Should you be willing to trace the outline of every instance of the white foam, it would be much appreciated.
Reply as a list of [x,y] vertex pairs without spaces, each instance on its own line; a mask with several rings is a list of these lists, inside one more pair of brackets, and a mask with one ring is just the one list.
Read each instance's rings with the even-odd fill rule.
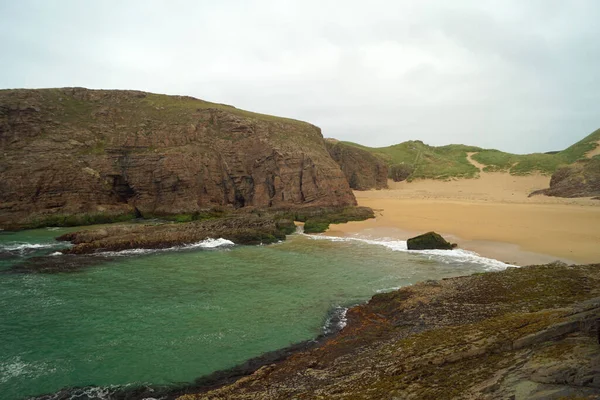
[[349,309],[348,307],[336,306],[330,315],[325,322],[323,326],[323,333],[330,334],[341,330],[347,326],[347,313]]
[[4,244],[0,244],[0,250],[9,251],[22,251],[32,249],[41,249],[57,247],[63,245],[60,243],[33,243],[13,242]]
[[59,252],[54,252],[49,255],[51,256],[60,256],[64,254],[60,252]]
[[211,249],[216,248],[229,247],[235,245],[232,241],[222,238],[214,239],[210,238],[199,242],[185,245],[159,249],[144,249],[140,248],[117,251],[110,251],[95,253],[96,255],[105,256],[122,256],[139,255],[170,251],[200,248]]
[[231,246],[235,244],[231,241],[223,238],[213,239],[210,238],[203,241],[193,244],[185,246],[183,247],[188,248],[194,248],[198,247],[205,248],[213,248],[225,246]]
[[17,378],[23,376],[30,378],[35,378],[41,376],[50,374],[55,372],[56,368],[51,368],[47,363],[29,363],[22,361],[21,357],[17,356],[5,363],[0,363],[0,383],[4,384],[13,378]]
[[340,317],[338,324],[338,327],[340,330],[347,326],[347,314],[348,308],[344,308],[341,312]]
[[397,240],[388,238],[376,239],[378,240],[355,237],[337,237],[321,235],[305,235],[312,239],[319,240],[327,240],[335,242],[360,242],[372,245],[382,246],[394,251],[405,252],[420,255],[436,261],[448,264],[458,262],[462,262],[481,265],[484,269],[489,271],[498,270],[503,270],[510,267],[518,267],[514,265],[509,264],[493,259],[484,257],[474,252],[462,249],[444,250],[408,250],[406,241]]
[[385,293],[397,290],[401,288],[401,286],[396,286],[398,287],[393,287],[380,289],[376,290],[376,293]]

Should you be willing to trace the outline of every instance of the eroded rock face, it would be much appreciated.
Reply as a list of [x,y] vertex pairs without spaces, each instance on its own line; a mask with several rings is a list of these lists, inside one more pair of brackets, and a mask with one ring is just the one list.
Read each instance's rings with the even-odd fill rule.
[[137,212],[144,216],[167,214],[190,213],[217,205],[234,208],[259,207],[346,206],[357,204],[339,165],[328,154],[319,128],[304,122],[251,113],[228,106],[210,103],[189,97],[159,95],[133,91],[106,91],[77,88],[36,90],[0,90],[0,226],[4,229],[31,225],[49,216],[94,213],[117,215]]
[[590,197],[600,195],[600,158],[592,158],[594,159],[580,160],[575,163],[557,170],[552,176],[549,188],[533,192],[530,196],[534,195],[543,194],[549,196],[572,198],[577,197]]
[[340,166],[346,177],[352,189],[359,190],[380,189],[387,188],[388,168],[386,164],[381,160],[367,151],[331,139],[327,139],[326,144],[330,155]]

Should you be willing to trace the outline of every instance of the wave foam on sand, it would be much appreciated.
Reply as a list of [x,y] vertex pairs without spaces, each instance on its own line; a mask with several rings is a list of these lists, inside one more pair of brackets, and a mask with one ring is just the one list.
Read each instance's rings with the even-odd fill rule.
[[503,270],[510,267],[516,267],[518,266],[506,263],[493,259],[484,257],[474,252],[461,249],[447,250],[408,250],[406,241],[392,239],[388,238],[374,239],[370,239],[354,237],[340,237],[320,235],[306,235],[314,240],[327,240],[337,242],[350,242],[354,241],[374,245],[382,246],[394,251],[404,252],[421,255],[433,260],[447,264],[451,263],[462,262],[481,265],[488,271],[496,271]]

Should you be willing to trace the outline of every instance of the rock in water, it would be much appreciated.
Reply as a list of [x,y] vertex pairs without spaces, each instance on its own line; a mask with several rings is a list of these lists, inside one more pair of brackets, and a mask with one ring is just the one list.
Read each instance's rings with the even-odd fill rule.
[[407,244],[408,250],[431,250],[433,249],[450,250],[458,246],[445,240],[442,236],[435,232],[429,232],[424,234],[408,239]]

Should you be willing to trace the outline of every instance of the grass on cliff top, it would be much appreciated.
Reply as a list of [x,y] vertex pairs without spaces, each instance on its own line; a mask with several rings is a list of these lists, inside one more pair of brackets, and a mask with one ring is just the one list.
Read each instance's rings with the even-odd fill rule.
[[[136,151],[154,150],[145,145],[155,133],[160,132],[162,137],[171,134],[174,138],[173,142],[181,145],[182,140],[177,140],[178,134],[188,132],[192,133],[201,125],[209,124],[209,132],[213,137],[234,142],[247,137],[258,130],[265,134],[281,149],[301,147],[316,150],[325,155],[326,153],[318,127],[298,120],[242,110],[230,105],[214,103],[187,96],[175,96],[134,91],[116,90],[95,90],[79,88],[55,88],[32,90],[24,89],[0,91],[0,95],[7,94],[14,101],[31,104],[49,114],[59,130],[75,139],[79,136],[84,137],[82,141],[89,140],[85,133],[93,132],[95,139],[99,141],[110,139],[106,143],[106,148],[119,147],[125,139],[131,144],[143,143]],[[239,118],[239,125],[244,128],[237,132],[221,131],[220,122],[214,123],[208,113],[199,113],[208,109],[224,111]],[[100,145],[83,151],[87,154],[103,153],[106,149]],[[202,141],[202,134],[196,140]]]
[[527,175],[533,173],[552,174],[560,167],[585,157],[586,153],[594,149],[600,138],[600,128],[580,141],[564,150],[553,154],[543,153],[535,153],[522,155],[508,153],[493,149],[484,149],[473,146],[462,145],[430,146],[420,141],[409,141],[387,147],[373,148],[350,142],[340,142],[347,145],[363,149],[380,158],[390,166],[396,164],[406,164],[414,166],[415,170],[408,179],[410,181],[416,179],[437,179],[446,180],[454,178],[474,178],[478,176],[478,169],[470,164],[466,158],[468,152],[475,152],[473,159],[478,162],[485,165],[484,172],[508,172],[513,175]]

